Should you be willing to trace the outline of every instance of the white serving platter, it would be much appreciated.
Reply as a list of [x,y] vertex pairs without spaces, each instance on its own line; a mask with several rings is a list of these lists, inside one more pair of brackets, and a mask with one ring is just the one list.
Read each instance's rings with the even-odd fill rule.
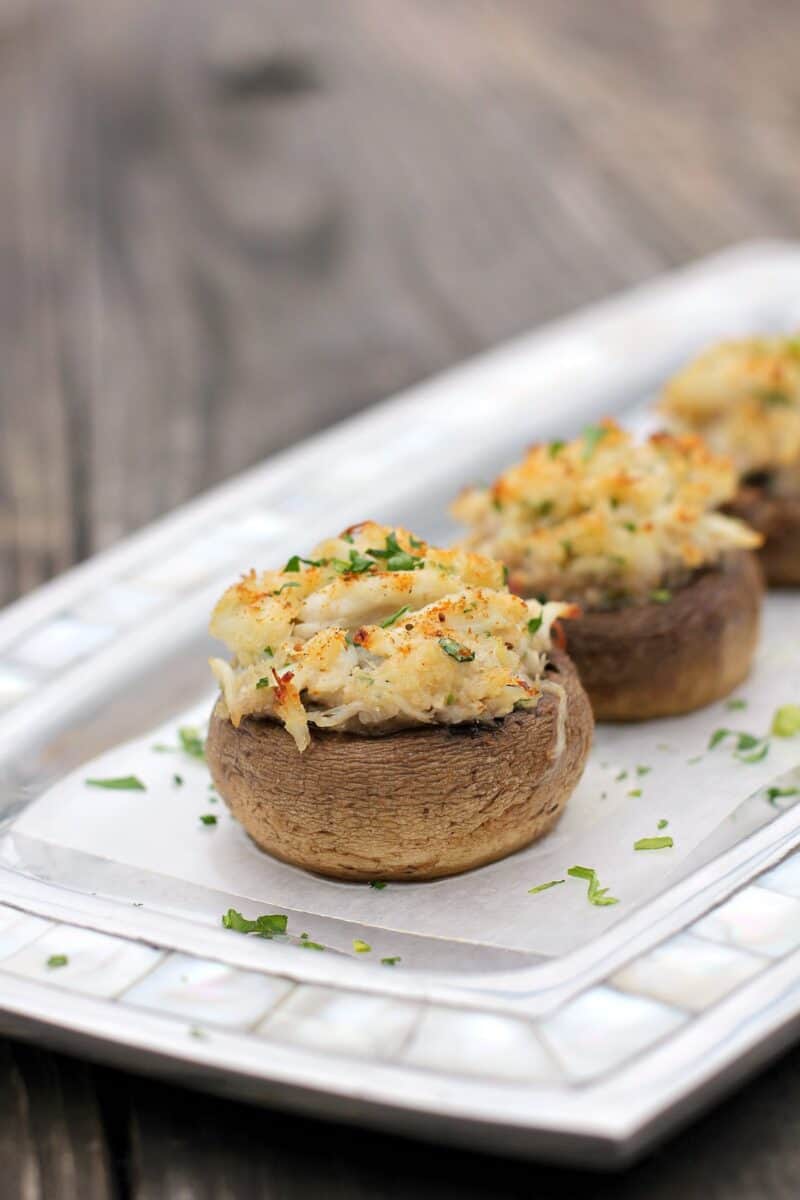
[[[571,434],[606,412],[645,427],[653,389],[695,348],[724,335],[800,324],[800,246],[760,242],[737,248],[634,290],[488,354],[280,454],[35,592],[0,615],[0,1029],[230,1095],[474,1146],[575,1163],[626,1162],[789,1042],[800,1015],[800,783],[800,739],[772,740],[764,760],[744,765],[725,749],[708,753],[709,732],[723,725],[765,733],[776,705],[800,700],[800,597],[770,596],[756,671],[743,689],[745,712],[718,705],[696,716],[629,729],[600,730],[585,779],[556,832],[523,854],[453,880],[375,889],[326,881],[274,862],[254,849],[209,790],[205,764],[175,748],[177,727],[201,722],[210,705],[206,616],[221,589],[244,568],[272,564],[367,515],[445,542],[455,536],[445,508],[460,485],[493,475],[531,440]],[[531,897],[527,889],[589,859],[621,903],[593,909],[576,880]],[[219,916],[231,906],[246,913],[283,912],[288,936],[267,941],[222,929]],[[669,818],[674,849],[634,855],[631,841],[655,831],[656,817]],[[86,777],[140,775],[147,792],[105,792],[86,788]],[[373,947],[355,954],[354,938]]]

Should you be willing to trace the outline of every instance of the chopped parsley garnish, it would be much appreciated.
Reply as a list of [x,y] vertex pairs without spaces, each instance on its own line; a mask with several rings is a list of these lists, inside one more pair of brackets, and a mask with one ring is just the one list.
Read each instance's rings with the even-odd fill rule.
[[658,837],[647,837],[637,840],[632,848],[636,851],[658,850],[668,848],[672,848],[674,844],[671,836],[667,835]]
[[424,541],[416,539],[413,534],[409,534],[409,539],[411,546],[416,549],[421,548],[425,545]]
[[352,943],[354,952],[359,954],[364,953],[371,952],[372,946],[365,941],[356,937]]
[[794,736],[800,732],[800,705],[788,704],[777,709],[774,715],[771,728],[774,735],[785,738]]
[[760,394],[761,401],[766,405],[772,407],[784,407],[792,405],[792,399],[787,393],[779,389],[765,389]]
[[404,571],[423,568],[425,564],[422,558],[411,555],[401,547],[397,540],[396,534],[393,530],[387,537],[384,549],[368,548],[366,553],[376,559],[384,560],[387,571]]
[[325,565],[326,559],[316,560],[310,560],[297,555],[292,555],[283,569],[283,573],[295,573],[300,571],[300,564],[303,563],[312,567],[319,567]]
[[637,526],[635,522],[627,521],[623,523],[623,527],[629,532],[633,533],[637,532]]
[[445,653],[457,661],[463,663],[470,662],[475,659],[475,653],[471,650],[453,639],[448,637],[443,637],[438,639],[439,645]]
[[380,961],[382,965],[393,966],[402,961],[400,956],[390,956],[388,957],[383,957]]
[[736,756],[740,761],[751,764],[763,761],[769,750],[769,742],[765,740],[759,748],[752,753],[745,755],[737,754]]
[[649,774],[653,767],[646,765],[636,765],[636,774],[639,776],[643,776]]
[[565,879],[555,879],[557,880],[552,880],[528,889],[528,894],[536,894],[547,890],[553,887],[564,883]]
[[299,582],[284,582],[280,587],[272,591],[270,594],[274,596],[278,596],[285,590],[291,588],[296,588],[300,587]]
[[274,686],[274,680],[268,676],[258,678],[255,686],[257,690]]
[[275,655],[271,646],[265,646],[262,652],[266,655],[272,657]]
[[641,797],[642,793],[642,788],[635,788],[628,791],[628,796],[636,798]]
[[452,693],[448,693],[447,698],[446,696],[445,702],[446,706],[450,706],[455,703],[455,695]]
[[386,881],[378,880],[373,880],[369,882],[369,887],[370,887],[376,890],[383,890],[388,886]]
[[606,437],[609,431],[607,427],[601,426],[588,426],[583,432],[583,447],[582,458],[584,462],[588,461],[592,456],[600,442]]
[[719,728],[713,732],[709,741],[708,749],[712,750],[724,740],[731,737],[736,739],[734,755],[738,760],[747,763],[756,763],[762,761],[767,755],[769,748],[769,742],[766,738],[762,738],[752,734],[723,728]]
[[617,904],[619,900],[607,895],[609,888],[600,888],[596,870],[580,866],[573,866],[567,870],[567,874],[572,877],[588,880],[587,898],[591,904],[598,906],[605,906]]
[[726,708],[731,711],[742,710],[747,707],[747,700],[740,698],[732,698],[726,701]]
[[181,747],[183,751],[193,757],[200,759],[204,759],[205,755],[204,741],[196,727],[180,727],[178,731],[178,735]]
[[663,604],[669,603],[672,599],[672,593],[669,589],[663,588],[651,590],[650,595],[651,600],[656,603]]
[[86,779],[85,782],[87,786],[102,788],[112,790],[123,790],[146,791],[146,787],[138,777],[134,775],[108,778],[104,779]]
[[548,454],[551,459],[554,459],[562,452],[566,445],[565,441],[557,440],[550,443],[548,447]]
[[402,616],[409,611],[410,605],[404,605],[395,612],[380,623],[380,627],[385,629],[390,627]]
[[299,943],[300,947],[320,951],[325,951],[325,946],[309,939],[307,934],[303,934]]
[[244,934],[254,933],[266,938],[271,938],[276,934],[285,934],[288,918],[285,914],[265,914],[252,919],[245,918],[242,913],[230,908],[221,918],[222,924],[225,928]]
[[217,816],[213,814],[202,814],[199,819],[204,826],[215,826],[218,822]]
[[623,781],[628,778],[628,771],[624,769],[619,772],[615,778],[615,782]]
[[776,786],[772,786],[767,789],[767,798],[769,803],[776,807],[775,802],[778,798],[790,797],[800,794],[800,789],[795,787],[783,788]]
[[661,818],[657,823],[657,829],[663,829],[667,827],[669,823],[667,819]]
[[503,563],[502,570],[502,586],[507,586],[509,578],[509,569],[507,565]]
[[528,633],[531,635],[535,635],[541,627],[543,621],[543,617],[541,614],[528,620],[527,625]]
[[69,960],[68,956],[64,954],[52,954],[47,960],[45,965],[49,968],[56,968],[65,966],[68,964]]
[[375,568],[376,564],[370,559],[360,554],[356,549],[352,549],[349,553],[349,560],[344,560],[336,558],[329,561],[331,566],[340,574],[359,574],[366,573]]
[[173,775],[173,784],[178,787],[182,786],[184,781],[182,776],[177,773]]

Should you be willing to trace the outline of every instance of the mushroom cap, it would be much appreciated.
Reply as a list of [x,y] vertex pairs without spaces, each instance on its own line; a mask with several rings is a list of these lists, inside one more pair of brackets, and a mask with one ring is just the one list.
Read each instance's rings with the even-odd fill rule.
[[675,591],[668,603],[649,603],[608,611],[590,611],[564,622],[567,647],[591,701],[596,721],[637,721],[686,713],[726,696],[747,677],[758,640],[763,583],[759,562],[752,552],[739,551],[724,559],[719,565],[699,572],[687,585]]
[[725,511],[745,521],[753,528],[764,535],[765,540],[759,556],[767,583],[770,587],[800,587],[800,496],[773,496],[763,487],[751,484],[743,484],[732,501],[725,507]]
[[[260,847],[283,861],[321,874],[347,880],[425,880],[450,875],[497,860],[541,837],[554,826],[583,771],[594,729],[590,706],[572,663],[562,652],[552,651],[546,676],[564,688],[564,698],[544,690],[534,710],[516,711],[489,725],[430,725],[372,737],[314,729],[310,747],[301,754],[283,728],[273,720],[248,717],[234,728],[221,701],[212,710],[206,753],[214,783],[235,817]],[[566,703],[563,750],[557,755],[559,703]]]

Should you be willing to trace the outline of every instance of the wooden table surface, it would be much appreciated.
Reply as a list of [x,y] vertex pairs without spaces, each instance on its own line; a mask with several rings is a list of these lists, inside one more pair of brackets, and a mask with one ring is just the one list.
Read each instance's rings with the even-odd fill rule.
[[[787,0],[323,0],[315,4],[286,0],[0,0],[0,600],[5,602],[278,447],[495,342],[701,254],[753,236],[797,236],[799,231],[800,7]],[[0,1185],[6,1197],[398,1197],[594,1197],[774,1198],[800,1195],[800,1053],[794,1052],[626,1176],[611,1180],[486,1159],[252,1109],[58,1057],[40,1048],[0,1041]]]

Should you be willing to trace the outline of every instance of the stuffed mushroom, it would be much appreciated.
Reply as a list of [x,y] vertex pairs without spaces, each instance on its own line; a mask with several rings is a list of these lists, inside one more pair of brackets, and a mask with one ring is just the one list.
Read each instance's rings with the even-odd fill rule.
[[714,449],[733,458],[739,477],[739,490],[725,505],[725,511],[742,518],[765,536],[760,556],[768,583],[773,586],[800,586],[800,335],[754,337],[726,342],[708,349],[672,378],[664,389],[660,409],[674,429],[700,433]]
[[582,773],[594,728],[589,703],[568,657],[558,648],[558,619],[569,615],[571,606],[523,599],[507,590],[502,564],[463,550],[438,550],[405,531],[366,522],[320,544],[306,559],[293,555],[281,570],[247,574],[224,594],[212,614],[211,633],[227,644],[233,659],[210,661],[222,693],[212,713],[206,752],[215,784],[233,813],[260,848],[289,863],[341,879],[428,879],[456,873],[502,857],[538,838],[554,825]]
[[505,472],[488,488],[465,490],[455,503],[452,514],[470,528],[464,548],[499,558],[507,564],[511,589],[524,596],[555,599],[579,605],[582,612],[566,622],[567,647],[588,693],[597,719],[629,721],[688,712],[730,693],[748,673],[758,634],[762,586],[759,568],[752,551],[762,538],[739,520],[714,510],[733,496],[736,480],[732,463],[711,453],[698,437],[659,434],[640,444],[611,421],[604,421],[570,443],[560,441],[532,447],[523,461]]

